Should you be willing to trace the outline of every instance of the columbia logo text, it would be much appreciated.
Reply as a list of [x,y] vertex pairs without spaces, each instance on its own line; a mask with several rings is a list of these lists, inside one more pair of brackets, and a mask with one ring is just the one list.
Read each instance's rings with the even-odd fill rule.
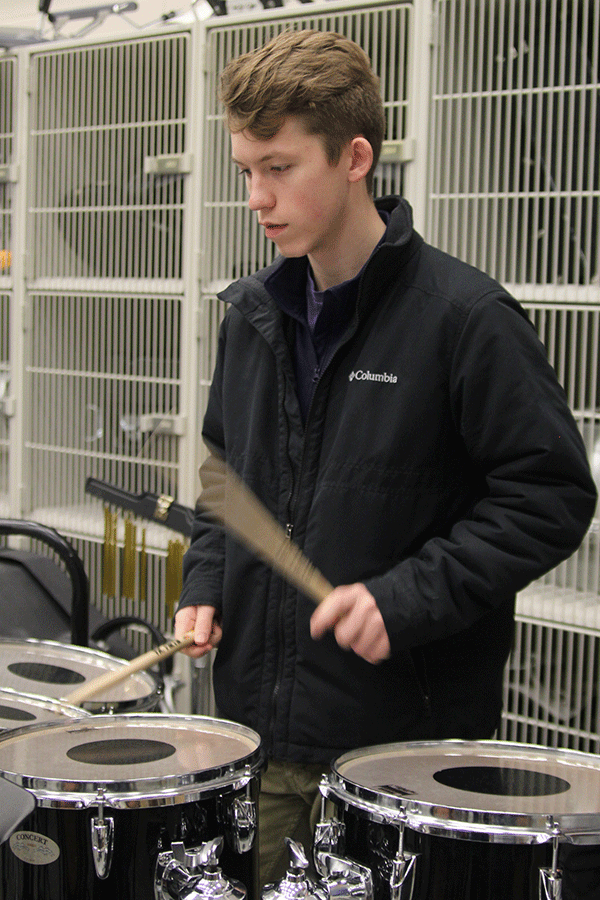
[[388,373],[373,373],[367,370],[358,370],[350,373],[349,376],[349,381],[357,380],[362,381],[372,381],[396,384],[398,379],[396,375]]

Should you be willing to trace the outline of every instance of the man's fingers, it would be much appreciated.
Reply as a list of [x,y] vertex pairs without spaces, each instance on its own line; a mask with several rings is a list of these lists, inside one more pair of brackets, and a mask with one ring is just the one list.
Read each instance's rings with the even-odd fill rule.
[[337,587],[317,608],[311,617],[310,628],[313,639],[318,640],[329,630],[333,631],[337,644],[344,649],[350,649],[370,663],[376,664],[390,657],[391,650],[388,636],[383,619],[374,598],[363,584]]
[[211,606],[191,606],[179,610],[175,617],[175,637],[181,637],[193,629],[195,643],[181,651],[193,658],[198,658],[204,655],[218,645],[222,636],[222,628],[215,618],[215,609]]
[[199,646],[203,646],[209,643],[213,633],[214,619],[215,611],[213,607],[205,606],[198,606],[194,629],[194,635],[195,643]]
[[319,605],[312,615],[310,622],[310,630],[312,638],[316,640],[322,638],[325,633],[333,629],[336,625],[348,611],[352,604],[352,602],[349,598],[334,591],[324,600]]

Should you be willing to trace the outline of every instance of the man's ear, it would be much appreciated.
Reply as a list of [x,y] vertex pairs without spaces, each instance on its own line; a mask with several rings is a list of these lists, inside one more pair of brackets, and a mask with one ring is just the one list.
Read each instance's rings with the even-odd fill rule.
[[360,134],[351,140],[349,147],[351,156],[348,177],[351,182],[357,182],[366,177],[371,168],[373,160],[373,151],[370,142]]

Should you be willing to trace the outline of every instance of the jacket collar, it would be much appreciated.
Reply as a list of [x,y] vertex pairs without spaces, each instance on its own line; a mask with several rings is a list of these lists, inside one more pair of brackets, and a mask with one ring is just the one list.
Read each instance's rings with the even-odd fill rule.
[[[359,289],[359,310],[370,303],[370,291],[364,289],[376,285],[374,296],[379,296],[387,281],[397,276],[398,271],[422,243],[422,239],[413,229],[411,205],[403,198],[391,195],[375,200],[376,207],[387,212],[390,217],[383,242],[370,259],[364,268]],[[232,284],[218,295],[220,299],[235,306],[258,325],[261,321],[265,324],[263,316],[272,317],[274,310],[281,314],[276,303],[264,285],[267,280],[279,283],[285,280],[286,290],[304,296],[306,281],[307,257],[289,258],[278,256],[272,264],[253,275],[242,278]]]

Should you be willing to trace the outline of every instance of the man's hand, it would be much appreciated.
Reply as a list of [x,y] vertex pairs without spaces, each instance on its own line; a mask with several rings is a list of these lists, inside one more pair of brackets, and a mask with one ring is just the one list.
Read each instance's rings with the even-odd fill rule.
[[327,631],[332,630],[339,646],[345,649],[350,649],[370,663],[376,664],[388,658],[391,653],[390,643],[383,619],[373,596],[362,583],[337,587],[321,602],[311,617],[310,628],[313,639],[320,639]]
[[222,629],[216,617],[216,611],[214,607],[206,605],[184,607],[175,614],[175,637],[179,638],[191,630],[194,630],[195,643],[180,651],[193,658],[198,658],[204,655],[218,645],[222,636]]

